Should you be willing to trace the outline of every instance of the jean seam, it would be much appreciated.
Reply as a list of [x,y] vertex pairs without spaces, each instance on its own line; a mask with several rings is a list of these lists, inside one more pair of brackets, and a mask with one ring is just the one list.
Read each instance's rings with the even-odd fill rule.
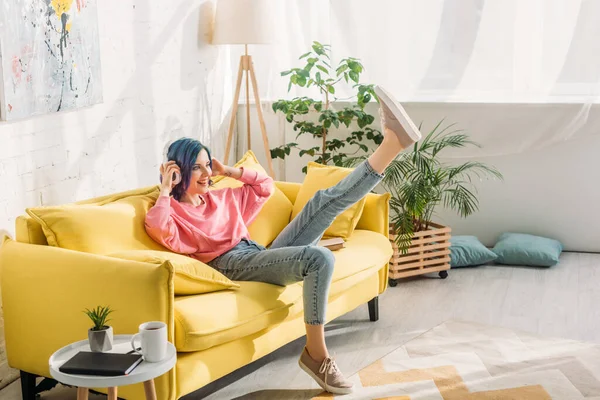
[[306,320],[305,318],[305,323],[309,325],[323,325],[324,323],[323,321],[313,320]]
[[232,268],[216,268],[224,271],[229,271],[250,270],[256,270],[268,266],[278,263],[283,263],[291,261],[301,261],[303,256],[304,256],[305,252],[301,252],[299,256],[283,258],[273,260],[263,263],[259,265],[250,267]]
[[365,161],[366,169],[367,167],[367,172],[372,175],[373,175],[379,179],[382,179],[386,176],[383,174],[381,174],[375,171],[368,161]]
[[321,321],[320,320],[318,313],[318,300],[317,296],[318,290],[318,286],[320,274],[317,271],[315,279],[315,283],[313,289],[313,314],[310,316],[316,318],[317,321]]

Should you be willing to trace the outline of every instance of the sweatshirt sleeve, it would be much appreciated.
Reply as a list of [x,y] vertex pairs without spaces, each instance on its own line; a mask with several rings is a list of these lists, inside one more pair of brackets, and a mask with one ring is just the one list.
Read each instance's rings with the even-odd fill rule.
[[164,196],[159,196],[154,206],[148,212],[145,219],[145,225],[146,231],[152,239],[174,252],[182,254],[191,254],[197,252],[197,246],[192,246],[193,241],[189,240],[185,240],[188,236],[176,222],[171,214],[171,201],[170,197]]
[[245,184],[241,187],[233,189],[233,192],[240,205],[243,220],[246,225],[250,224],[256,217],[264,204],[270,197],[274,190],[274,182],[272,178],[266,175],[250,169],[242,168],[242,175],[239,180]]

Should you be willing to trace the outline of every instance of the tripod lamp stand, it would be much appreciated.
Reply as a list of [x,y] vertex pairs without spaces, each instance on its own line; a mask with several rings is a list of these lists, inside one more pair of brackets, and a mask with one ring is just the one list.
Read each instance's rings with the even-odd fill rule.
[[250,102],[250,84],[253,93],[266,156],[268,164],[269,174],[274,178],[274,171],[266,129],[252,57],[248,52],[248,44],[266,44],[271,43],[273,38],[271,12],[274,4],[269,0],[218,0],[216,12],[212,44],[243,44],[246,52],[241,56],[239,64],[231,117],[228,132],[224,160],[227,164],[231,149],[243,76],[245,79],[245,83],[247,135],[247,142],[248,150],[251,150]]

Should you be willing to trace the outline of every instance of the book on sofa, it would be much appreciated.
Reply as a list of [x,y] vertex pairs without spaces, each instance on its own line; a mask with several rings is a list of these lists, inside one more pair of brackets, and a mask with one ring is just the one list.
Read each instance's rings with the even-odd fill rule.
[[318,245],[322,247],[325,247],[331,250],[331,251],[335,251],[344,248],[344,240],[341,238],[332,238],[328,239],[323,239],[319,241]]
[[62,373],[81,375],[115,376],[128,375],[132,371],[142,362],[143,358],[141,354],[122,354],[112,353],[90,352],[81,351],[74,356],[62,365],[59,369]]

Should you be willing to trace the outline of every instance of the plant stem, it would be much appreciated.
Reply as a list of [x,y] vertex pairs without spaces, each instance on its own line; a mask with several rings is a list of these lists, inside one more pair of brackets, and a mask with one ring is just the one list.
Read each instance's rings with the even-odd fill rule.
[[[327,130],[324,126],[323,128],[322,135],[322,161],[323,165],[327,165],[328,159],[327,161],[325,157],[326,147]],[[325,90],[326,101],[325,104],[325,110],[329,110],[329,91]]]

